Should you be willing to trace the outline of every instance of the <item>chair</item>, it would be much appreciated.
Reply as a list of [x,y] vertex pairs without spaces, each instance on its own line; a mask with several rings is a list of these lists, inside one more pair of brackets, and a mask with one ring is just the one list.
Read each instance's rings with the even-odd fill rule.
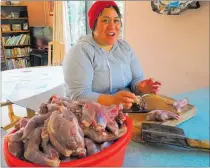
[[51,66],[61,65],[62,62],[64,58],[64,44],[63,42],[53,41],[51,42],[49,42],[48,45],[48,66],[49,66],[53,65]]
[[[21,117],[20,117],[16,115],[15,114],[13,110],[13,104],[15,104],[11,102],[7,100],[8,101],[2,102],[0,103],[0,107],[8,106],[8,116],[10,120],[10,123],[8,125],[1,127],[2,129],[7,130],[15,126],[15,124],[19,121]],[[36,113],[32,110],[28,108],[26,108],[27,113],[27,117],[30,118],[32,118],[35,114]]]
[[14,126],[20,119],[20,117],[19,117],[14,114],[13,108],[12,104],[13,106],[13,103],[9,101],[5,101],[7,102],[2,102],[0,103],[0,107],[8,106],[8,115],[10,120],[10,124],[7,125],[2,127],[5,131],[6,130]]

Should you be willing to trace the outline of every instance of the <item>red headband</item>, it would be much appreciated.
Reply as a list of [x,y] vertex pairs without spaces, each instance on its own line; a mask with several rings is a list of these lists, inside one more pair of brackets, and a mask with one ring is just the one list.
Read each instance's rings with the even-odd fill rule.
[[90,29],[92,30],[95,22],[97,19],[99,15],[104,9],[104,8],[112,6],[117,6],[117,4],[113,1],[96,1],[91,7],[88,12],[88,16],[89,24]]

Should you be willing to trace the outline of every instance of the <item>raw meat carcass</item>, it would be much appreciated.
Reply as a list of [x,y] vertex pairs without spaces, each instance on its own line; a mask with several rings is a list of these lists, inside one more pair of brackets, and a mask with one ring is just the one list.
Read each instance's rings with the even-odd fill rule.
[[24,130],[24,128],[22,128],[12,134],[9,134],[7,137],[8,141],[18,141],[16,142],[22,141],[22,137]]
[[15,129],[19,130],[21,128],[25,127],[27,124],[29,120],[30,119],[24,117],[20,119],[18,123],[15,124]]
[[119,127],[117,123],[117,119],[121,120],[120,119],[119,117],[118,119],[119,111],[121,111],[121,106],[115,105],[107,109],[106,110],[104,113],[105,119],[106,117],[107,129],[110,130],[114,135],[118,136],[119,134]]
[[50,166],[52,166],[56,167],[60,164],[60,160],[56,158],[51,158],[42,152],[40,151],[39,147],[41,143],[41,133],[42,129],[43,128],[39,127],[37,128],[36,128],[28,141],[26,147],[24,154],[24,157],[28,160],[34,163],[39,164]]
[[43,127],[42,130],[41,134],[42,142],[42,147],[45,154],[49,157],[54,159],[58,159],[59,158],[59,154],[57,150],[51,145],[50,139],[48,134],[47,131],[46,127]]
[[10,153],[16,157],[21,158],[23,156],[24,150],[24,143],[21,141],[18,142],[14,141],[10,142],[8,140],[8,149]]
[[56,104],[61,106],[64,105],[63,102],[70,103],[71,105],[72,102],[70,98],[57,96],[55,95],[53,95],[53,97],[52,95],[48,101],[48,103]]
[[100,145],[101,150],[102,150],[109,147],[110,146],[115,142],[113,141],[108,141],[104,142],[104,143]]
[[90,126],[90,127],[81,126],[85,136],[86,136],[91,139],[95,142],[98,143],[102,143],[108,141],[112,141],[117,139],[124,135],[127,131],[127,127],[125,126],[120,129],[119,128],[118,135],[116,135],[111,132],[106,132],[100,133],[95,130],[94,127]]
[[60,106],[60,105],[53,103],[42,103],[39,108],[39,114],[45,114],[49,112],[52,112],[56,110],[59,110]]
[[106,111],[105,106],[103,106],[95,102],[86,102],[83,107],[82,114],[80,121],[83,125],[87,127],[92,126],[92,128],[96,130],[99,134],[103,134],[104,131],[105,133],[105,128],[107,127],[107,123],[108,119],[107,110]]
[[122,112],[123,106],[119,105],[115,105],[108,107],[104,106],[94,102],[86,102],[83,108],[81,120],[80,120],[83,125],[87,127],[92,126],[91,129],[95,129],[97,131],[102,135],[102,134],[105,135],[105,128],[109,129],[111,132],[117,136],[118,136],[119,132],[119,127],[116,121],[120,119],[123,123],[125,119],[125,118],[124,114]]
[[54,111],[50,117],[48,122],[47,125],[47,130],[52,144],[59,152],[65,156],[69,157],[72,153],[76,154],[81,157],[86,155],[86,153],[84,141],[84,135],[78,123],[77,119],[73,113],[66,108],[64,106],[61,113],[57,111]]
[[100,152],[100,147],[94,143],[91,139],[87,138],[85,138],[85,143],[87,150],[87,155],[89,156],[94,154]]
[[178,120],[179,119],[179,115],[175,113],[167,111],[161,110],[154,110],[150,112],[149,112],[146,117],[146,120],[149,121],[165,121],[170,119],[174,119]]
[[185,99],[176,101],[173,103],[173,105],[177,110],[177,112],[181,112],[182,111],[182,107],[183,109],[188,103],[189,105],[189,101],[186,97]]
[[31,134],[34,130],[36,128],[39,126],[44,125],[45,120],[49,118],[51,116],[51,112],[49,112],[44,114],[40,114],[36,116],[35,116],[29,120],[26,126],[25,126],[22,138],[23,142],[25,142],[28,138],[29,140],[29,138]]
[[21,128],[21,129],[14,133],[6,136],[5,138],[9,139],[8,140],[8,149],[11,154],[19,158],[21,158],[23,156],[24,150],[24,145],[21,138],[23,134],[24,128]]
[[99,112],[100,106],[97,106],[97,103],[87,102],[83,107],[82,114],[82,118],[81,116],[80,122],[86,126],[86,127],[90,127],[88,126],[92,125],[96,126],[96,119],[95,121],[98,110]]

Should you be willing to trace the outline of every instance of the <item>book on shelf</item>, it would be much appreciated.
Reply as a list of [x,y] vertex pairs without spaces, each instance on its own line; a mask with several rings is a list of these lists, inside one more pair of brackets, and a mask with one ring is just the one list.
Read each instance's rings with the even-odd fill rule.
[[19,58],[17,59],[10,59],[7,61],[7,65],[8,69],[21,68],[29,67],[30,65],[30,63],[28,59],[23,59]]
[[26,47],[22,48],[19,48],[5,49],[5,54],[6,58],[13,57],[24,56],[28,56],[30,51],[30,47]]
[[6,64],[5,64],[3,52],[2,48],[2,44],[1,43],[0,48],[1,52],[0,50],[1,54],[1,71],[7,70]]
[[2,42],[5,47],[5,45],[9,46],[12,45],[10,46],[15,45],[30,45],[30,35],[26,34],[22,34],[18,35],[15,35],[7,37],[2,37]]

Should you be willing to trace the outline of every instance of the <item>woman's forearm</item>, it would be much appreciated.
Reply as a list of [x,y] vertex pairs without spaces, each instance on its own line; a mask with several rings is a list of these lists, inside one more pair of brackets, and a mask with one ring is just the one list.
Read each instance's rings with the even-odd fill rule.
[[135,89],[136,87],[136,92],[139,94],[143,94],[144,93],[143,88],[141,84],[141,81],[140,81],[136,84]]
[[97,102],[100,104],[107,106],[113,105],[114,103],[114,99],[113,95],[105,94],[101,94],[98,98]]

